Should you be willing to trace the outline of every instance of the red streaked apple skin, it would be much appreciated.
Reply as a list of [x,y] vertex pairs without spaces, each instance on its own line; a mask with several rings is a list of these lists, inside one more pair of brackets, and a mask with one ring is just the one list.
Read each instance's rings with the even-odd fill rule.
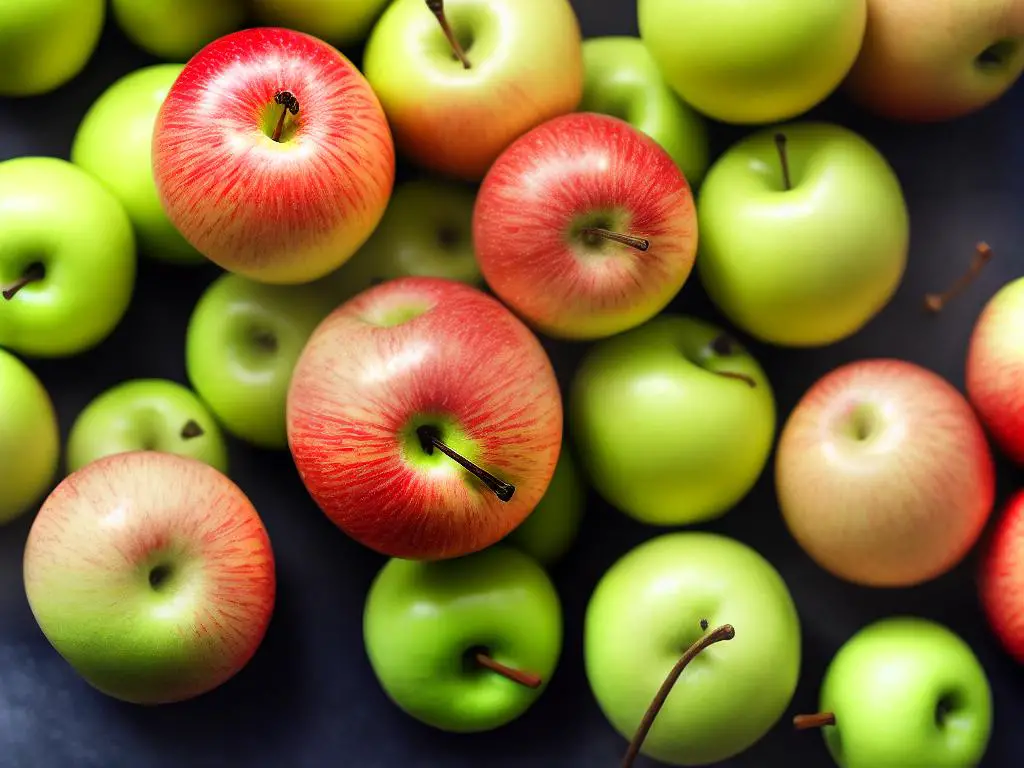
[[776,486],[783,518],[797,542],[822,567],[840,578],[866,586],[885,587],[912,586],[936,578],[956,566],[976,543],[992,511],[995,497],[995,464],[983,430],[968,402],[955,387],[937,374],[910,362],[886,359],[852,362],[833,371],[814,384],[794,409],[784,427],[777,447]]
[[[221,267],[256,280],[272,283],[304,283],[318,278],[340,267],[368,238],[382,218],[394,184],[395,155],[391,132],[379,101],[358,69],[336,49],[309,35],[277,28],[255,28],[233,33],[212,42],[191,59],[172,87],[157,117],[153,141],[153,166],[158,191],[169,218],[195,248]],[[276,92],[290,90],[300,105],[279,143],[270,138],[283,107],[274,103]]]
[[[293,373],[287,411],[289,444],[301,478],[324,513],[352,538],[385,555],[413,559],[443,559],[473,553],[499,541],[527,517],[547,490],[560,452],[563,418],[561,395],[549,358],[532,332],[499,302],[475,288],[440,278],[401,278],[369,289],[335,310],[312,335]],[[468,458],[517,489],[511,500],[504,503],[454,461],[439,454],[428,462],[416,446],[415,427],[439,420],[452,425]],[[390,328],[377,324],[391,313],[410,306],[424,312]]]
[[981,603],[991,629],[1007,652],[1019,663],[1024,664],[1024,491],[1018,491],[1008,501],[986,545],[981,560],[979,576],[979,587]]
[[[618,118],[591,113],[581,113],[555,118],[532,130],[508,148],[490,170],[480,189],[474,214],[474,240],[482,273],[494,292],[535,327],[550,335],[583,339],[604,337],[638,326],[664,309],[681,289],[692,272],[697,248],[697,217],[690,186],[670,156],[652,139]],[[608,229],[649,240],[647,252],[602,240],[599,252],[588,250],[573,230],[589,217],[604,218],[600,212],[611,212]]]

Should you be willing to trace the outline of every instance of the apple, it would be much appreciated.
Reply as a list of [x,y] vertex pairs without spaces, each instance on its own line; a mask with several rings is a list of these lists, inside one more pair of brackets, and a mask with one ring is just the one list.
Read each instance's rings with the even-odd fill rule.
[[878,587],[910,587],[938,577],[956,566],[976,543],[992,511],[995,495],[994,461],[982,427],[966,399],[943,377],[914,363],[890,359],[866,359],[842,365],[817,381],[801,398],[782,429],[776,452],[775,479],[780,511],[791,534],[812,560],[835,576],[860,585]]
[[696,267],[708,295],[733,324],[762,342],[795,347],[826,346],[856,334],[890,302],[905,274],[909,248],[909,213],[899,180],[883,156],[862,137],[841,126],[821,123],[799,123],[753,133],[725,152],[710,169],[698,197],[700,244]]
[[776,408],[772,387],[758,361],[735,339],[715,325],[693,317],[665,313],[645,325],[591,346],[577,369],[569,393],[570,428],[584,470],[594,488],[612,505],[641,523],[663,526],[690,525],[718,518],[737,504],[752,488],[768,462],[775,436]]
[[0,229],[4,234],[4,246],[0,250],[0,345],[28,357],[69,357],[92,349],[108,337],[125,315],[134,291],[136,271],[136,243],[130,219],[118,199],[87,172],[62,159],[47,157],[20,157],[0,162]]
[[1024,4],[1017,0],[932,0],[926,4],[916,0],[868,0],[868,21],[862,49],[847,79],[845,90],[859,105],[889,119],[911,122],[935,122],[958,118],[980,110],[1003,96],[1024,73]]
[[112,454],[149,450],[168,452],[203,461],[223,473],[227,472],[228,459],[227,448],[220,429],[209,410],[191,390],[174,381],[158,379],[132,379],[111,387],[92,400],[78,415],[69,433],[67,453],[68,472],[73,472],[96,460]]
[[33,0],[29,2],[14,0],[0,5],[0,97],[30,97],[49,93],[64,85],[81,73],[97,48],[105,19],[106,0]]
[[983,550],[979,570],[979,585],[980,601],[993,632],[1009,655],[1019,663],[1024,664],[1024,617],[1019,608],[1021,595],[1024,590],[1024,491],[1016,491],[1007,502]]
[[638,0],[638,20],[640,35],[668,83],[688,103],[707,116],[726,123],[757,124],[789,120],[820,104],[842,84],[861,49],[868,13],[866,0],[736,0],[725,5],[719,0]]
[[287,449],[286,408],[287,394],[293,370],[305,344],[316,327],[338,305],[322,281],[305,285],[266,285],[229,273],[215,279],[202,294],[193,311],[186,332],[186,368],[189,381],[228,432],[247,443],[266,449]]
[[641,39],[629,36],[605,36],[586,39],[583,44],[584,76],[584,89],[579,111],[604,113],[623,119],[658,142],[674,160],[693,188],[698,186],[708,168],[710,154],[708,130],[704,118],[676,95],[664,80],[653,58]]
[[250,0],[251,9],[256,21],[262,24],[289,28],[310,34],[338,46],[348,46],[363,42],[370,32],[373,26],[390,0]]
[[927,766],[931,768],[972,768],[980,764],[986,751],[993,727],[993,700],[985,670],[969,645],[947,627],[926,619],[898,615],[875,622],[860,630],[842,646],[828,667],[821,688],[819,714],[796,716],[794,723],[801,730],[820,727],[830,755],[840,768],[881,768],[885,766]]
[[292,456],[304,485],[324,513],[350,537],[381,554],[410,559],[446,559],[470,554],[500,541],[529,515],[547,491],[559,456],[563,429],[562,399],[552,364],[537,338],[504,305],[474,287],[441,278],[401,278],[368,289],[334,311],[315,329],[295,367],[287,399],[287,433]]
[[303,33],[277,28],[253,28],[226,35],[206,46],[190,60],[168,93],[157,116],[153,136],[153,166],[157,189],[170,221],[199,252],[224,269],[266,283],[307,283],[338,269],[361,246],[379,223],[391,194],[395,173],[394,147],[385,115],[369,84],[351,62],[330,45]]
[[551,118],[574,111],[581,100],[583,85],[582,40],[578,20],[568,0],[393,0],[374,27],[367,42],[362,66],[388,117],[398,151],[421,168],[466,181],[479,181],[505,148],[525,132]]
[[45,495],[57,472],[60,450],[60,436],[57,416],[51,397],[40,380],[27,365],[11,353],[0,348],[0,525],[6,524],[22,516]]
[[150,705],[175,702],[198,696],[225,683],[245,667],[261,643],[273,612],[276,586],[274,559],[267,531],[247,496],[224,475],[203,462],[174,454],[145,451],[106,456],[67,476],[47,498],[31,527],[24,553],[24,584],[31,611],[50,644],[87,683],[104,694],[131,703]]
[[633,328],[659,314],[676,296],[692,272],[697,249],[697,214],[689,185],[670,155],[653,140],[621,119],[593,112],[556,117],[531,131],[511,145],[490,169],[479,191],[474,213],[474,241],[481,270],[490,288],[522,318],[548,336],[579,340],[602,338]]
[[374,673],[389,699],[409,716],[440,730],[462,733],[494,730],[518,718],[542,695],[559,661],[563,637],[560,599],[549,577],[535,560],[511,547],[498,546],[457,559],[432,562],[391,559],[377,574],[368,593],[364,613],[364,644]]
[[154,56],[175,61],[185,61],[206,45],[218,38],[240,28],[245,20],[246,9],[244,0],[126,0],[111,0],[112,13],[119,27],[134,44]]
[[601,577],[585,609],[584,654],[586,677],[601,710],[618,733],[631,741],[624,767],[639,754],[671,765],[702,765],[726,760],[752,747],[781,719],[793,697],[799,677],[802,650],[800,620],[789,589],[773,565],[745,543],[713,533],[677,532],[654,537],[625,554]]

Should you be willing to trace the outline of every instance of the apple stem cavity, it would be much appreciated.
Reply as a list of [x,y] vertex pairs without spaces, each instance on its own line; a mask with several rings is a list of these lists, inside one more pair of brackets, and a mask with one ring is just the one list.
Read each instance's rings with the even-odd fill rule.
[[2,290],[2,294],[5,300],[9,301],[13,299],[22,289],[31,284],[43,280],[45,276],[45,269],[40,263],[35,263],[26,268],[22,276]]
[[603,228],[590,227],[582,229],[580,232],[583,237],[588,239],[593,245],[600,239],[604,239],[621,244],[625,245],[640,251],[645,252],[649,250],[650,244],[649,240],[619,233]]
[[205,433],[201,426],[194,420],[189,420],[182,428],[180,435],[182,440],[190,440],[204,435]]
[[465,52],[458,40],[447,19],[444,7],[444,0],[426,0],[427,6],[437,19],[451,47],[454,54],[462,65],[464,69],[471,69],[471,64],[467,57]]
[[271,139],[276,142],[280,142],[286,118],[289,112],[294,116],[298,114],[300,108],[299,103],[295,96],[289,91],[280,91],[275,94],[274,99],[275,103],[283,107],[282,111],[277,123]]
[[992,248],[986,243],[982,242],[977,245],[974,255],[966,272],[959,277],[948,290],[943,293],[930,293],[925,296],[925,308],[934,313],[942,311],[946,304],[962,292],[980,273],[993,256]]
[[794,727],[798,730],[807,730],[819,728],[826,726],[834,726],[836,723],[836,719],[833,713],[825,712],[808,715],[796,715],[793,720]]
[[474,658],[475,662],[484,668],[494,672],[518,684],[535,690],[541,686],[542,681],[539,676],[512,668],[500,663],[495,660],[485,652],[480,651],[475,653]]
[[708,620],[702,619],[700,625],[705,634],[690,646],[675,664],[658,691],[645,714],[629,746],[621,764],[622,768],[631,768],[640,751],[644,741],[657,716],[665,703],[673,687],[688,664],[704,650],[715,643],[735,638],[734,626],[727,624],[720,626],[708,633]]
[[[726,333],[722,333],[713,339],[707,347],[707,352],[713,355],[721,357],[728,357],[736,354],[741,351],[740,345],[733,337]],[[727,371],[711,371],[717,375],[741,381],[745,383],[751,388],[756,388],[757,384],[755,380],[748,375],[739,372]]]
[[792,186],[787,147],[787,138],[785,134],[781,133],[777,133],[774,138],[777,150],[780,158],[784,187],[786,191],[790,191]]
[[470,472],[483,482],[495,495],[500,501],[507,502],[513,497],[516,489],[514,485],[504,482],[459,454],[444,443],[437,429],[430,426],[422,426],[417,429],[417,434],[422,448],[428,455],[432,455],[435,447]]

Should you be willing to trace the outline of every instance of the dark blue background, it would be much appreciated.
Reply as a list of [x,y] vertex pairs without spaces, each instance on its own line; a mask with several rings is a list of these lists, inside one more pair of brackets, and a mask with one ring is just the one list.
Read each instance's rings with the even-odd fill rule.
[[[231,446],[232,476],[251,497],[267,522],[278,561],[279,597],[273,624],[259,653],[243,672],[219,690],[190,703],[151,710],[124,705],[95,693],[52,651],[31,618],[21,582],[21,554],[32,515],[0,531],[0,764],[5,768],[57,766],[131,768],[191,765],[418,767],[423,766],[615,766],[627,745],[604,720],[589,691],[582,668],[581,627],[587,599],[601,574],[633,545],[662,532],[635,524],[592,498],[583,532],[571,554],[553,571],[565,608],[566,640],[562,662],[547,691],[523,719],[497,732],[467,737],[441,734],[406,717],[387,701],[374,679],[362,648],[361,616],[367,586],[384,560],[347,539],[309,501],[286,454],[261,452],[236,443]],[[933,368],[961,387],[966,346],[974,319],[986,301],[1005,281],[1024,273],[1024,92],[1024,82],[996,105],[974,116],[943,125],[918,127],[889,124],[860,113],[839,95],[812,115],[842,122],[874,142],[894,166],[905,187],[912,215],[912,254],[904,284],[891,305],[858,336],[826,349],[794,352],[753,345],[776,389],[781,420],[816,379],[844,362],[877,355],[905,358]],[[973,586],[973,558],[944,578],[913,590],[879,591],[846,586],[814,566],[787,535],[776,509],[770,471],[753,493],[724,519],[709,527],[754,545],[778,567],[791,588],[802,616],[805,650],[802,679],[790,712],[813,710],[823,669],[841,644],[865,624],[888,615],[908,612],[937,619],[958,631],[974,646],[991,678],[995,699],[995,730],[984,766],[1024,765],[1024,678],[988,633]],[[83,358],[34,364],[55,399],[64,435],[81,408],[104,389],[129,377],[165,377],[185,382],[183,342],[189,312],[217,269],[184,270],[142,262],[134,305],[114,336]],[[109,24],[98,53],[81,75],[53,95],[22,101],[0,101],[0,160],[27,154],[67,158],[76,126],[93,100],[119,76],[155,60],[137,51]],[[726,766],[831,765],[818,734],[794,734],[787,716],[761,743]],[[997,256],[977,283],[939,317],[921,310],[924,292],[943,289],[962,272],[981,238],[990,243]],[[619,0],[575,0],[585,35],[636,34],[635,4]],[[692,279],[673,308],[722,321]],[[581,346],[549,343],[562,380],[567,382]],[[1001,465],[1000,497],[1021,484],[1022,474]],[[715,135],[716,154],[745,131],[718,126]]]

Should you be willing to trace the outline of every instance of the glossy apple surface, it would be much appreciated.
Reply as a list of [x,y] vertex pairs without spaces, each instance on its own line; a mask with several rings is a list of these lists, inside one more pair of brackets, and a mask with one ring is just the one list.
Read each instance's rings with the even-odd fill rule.
[[246,20],[246,0],[111,0],[111,12],[119,27],[133,43],[152,55],[177,62],[185,62],[203,47],[218,38],[239,29]]
[[347,46],[362,42],[369,34],[374,24],[388,4],[390,0],[250,0],[250,6],[255,20],[262,24],[284,27],[310,34],[337,46]]
[[1024,492],[1018,491],[1013,494],[1000,511],[1000,515],[984,548],[979,566],[979,585],[980,601],[993,632],[1008,654],[1020,664],[1024,664],[1024,615],[1019,608],[1024,592]]

